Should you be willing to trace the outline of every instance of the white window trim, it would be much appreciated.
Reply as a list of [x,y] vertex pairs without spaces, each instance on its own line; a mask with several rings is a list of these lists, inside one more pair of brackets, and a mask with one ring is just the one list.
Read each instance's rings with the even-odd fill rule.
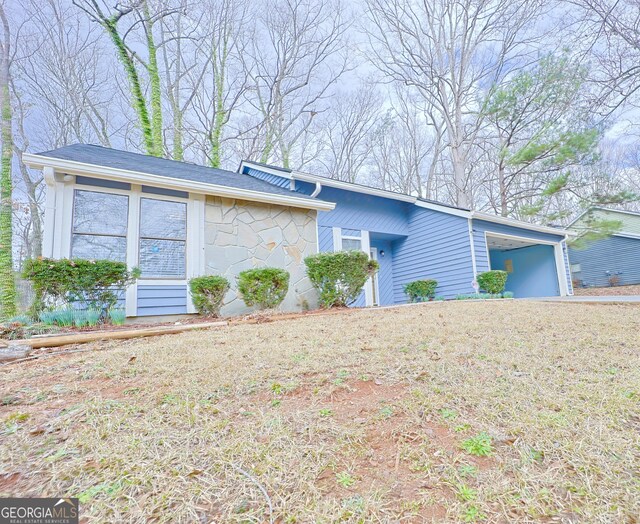
[[127,245],[126,262],[129,269],[138,266],[139,259],[140,221],[140,198],[187,203],[186,268],[185,279],[148,279],[142,278],[127,288],[125,296],[126,316],[131,317],[137,316],[137,297],[139,285],[187,285],[187,313],[196,313],[188,288],[188,279],[205,274],[205,235],[204,228],[206,195],[189,193],[187,198],[143,192],[140,184],[131,184],[131,189],[127,190],[77,184],[74,176],[55,173],[52,168],[45,168],[44,176],[47,187],[45,214],[45,227],[43,243],[43,256],[57,259],[69,258],[71,254],[71,247],[74,193],[76,189],[109,194],[129,196],[127,230]]
[[170,241],[185,242],[185,269],[183,278],[177,277],[147,277],[144,279],[149,281],[170,280],[183,281],[189,279],[189,275],[188,266],[192,257],[189,253],[188,248],[190,235],[189,234],[189,228],[190,208],[188,198],[172,197],[163,196],[163,198],[156,199],[155,196],[149,197],[147,193],[141,193],[138,205],[138,213],[139,221],[138,225],[137,264],[140,265],[140,240],[144,239],[153,240],[157,239],[142,236],[140,231],[141,223],[140,219],[141,215],[141,207],[143,199],[150,200],[158,200],[173,203],[185,204],[185,226],[186,230],[184,239],[165,239]]

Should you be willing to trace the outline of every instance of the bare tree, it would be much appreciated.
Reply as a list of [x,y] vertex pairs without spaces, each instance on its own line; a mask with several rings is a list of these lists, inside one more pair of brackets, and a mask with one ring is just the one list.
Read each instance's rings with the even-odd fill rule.
[[630,99],[635,99],[640,89],[640,0],[570,0],[571,4],[582,8],[581,29],[578,33],[581,41],[586,42],[588,54],[596,60],[596,67],[591,68],[592,78],[598,87],[599,101],[603,104],[606,113],[610,114]]
[[249,140],[260,143],[260,147],[251,149],[260,151],[260,160],[264,162],[279,159],[286,168],[290,165],[292,149],[311,124],[314,117],[326,108],[326,99],[332,87],[348,68],[344,37],[349,24],[339,0],[267,0],[263,5],[251,38],[252,46],[247,50],[245,66],[251,80],[250,106],[260,115],[260,119],[248,133]]
[[478,110],[481,104],[479,86],[495,84],[521,58],[520,53],[527,50],[522,37],[523,30],[533,23],[540,12],[538,0],[523,0],[516,2],[509,0],[368,0],[370,26],[368,32],[375,65],[389,78],[416,89],[443,122],[455,187],[454,203],[467,208],[472,205],[472,192],[469,186],[470,151],[474,146],[483,122]]
[[328,177],[350,182],[356,182],[371,153],[371,131],[376,123],[382,101],[377,92],[370,86],[364,85],[355,92],[346,95],[338,94],[333,97],[334,102],[325,116],[326,122],[324,133],[320,139],[324,142],[324,153],[319,156],[319,163]]
[[[246,44],[244,27],[248,22],[248,5],[245,1],[223,0],[207,0],[203,5],[204,15],[199,18],[197,44],[194,50],[194,61],[185,73],[185,87],[192,100],[192,109],[187,116],[187,131],[209,165],[213,167],[220,167],[224,156],[225,128],[241,104],[246,89],[248,77],[243,67],[242,58]],[[235,136],[243,130],[235,130]]]
[[113,135],[118,132],[115,93],[114,71],[103,48],[98,31],[84,23],[76,9],[60,0],[47,0],[40,2],[34,1],[23,3],[25,15],[29,20],[29,26],[20,42],[20,59],[16,63],[16,78],[15,93],[20,94],[20,110],[24,117],[25,127],[30,114],[37,120],[41,133],[31,134],[29,142],[39,148],[53,148],[76,142],[97,142],[110,148]]
[[442,126],[432,124],[434,115],[420,108],[415,99],[407,94],[405,90],[397,89],[394,101],[394,108],[389,111],[374,133],[372,147],[372,158],[375,168],[374,183],[386,189],[428,198],[435,198],[435,177],[442,151]]
[[[129,5],[117,4],[111,11],[105,2],[97,0],[73,0],[73,4],[86,13],[90,20],[100,25],[111,40],[128,79],[132,106],[137,116],[138,123],[147,153],[156,156],[162,156],[164,152],[162,109],[162,94],[160,73],[158,63],[158,47],[155,39],[154,28],[158,20],[175,12],[175,9],[162,9],[157,13],[151,13],[148,0],[136,0]],[[139,26],[143,32],[139,44],[143,45],[147,56],[144,58],[129,45],[128,38]],[[143,80],[137,66],[142,67],[148,78],[150,89],[149,101],[143,87]],[[127,28],[121,26],[128,22]]]

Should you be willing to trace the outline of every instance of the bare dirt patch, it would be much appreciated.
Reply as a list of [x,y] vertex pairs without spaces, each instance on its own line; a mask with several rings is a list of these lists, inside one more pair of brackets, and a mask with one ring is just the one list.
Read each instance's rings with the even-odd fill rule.
[[80,496],[83,517],[87,522],[174,521],[203,522],[631,522],[639,514],[640,418],[640,306],[511,302],[426,304],[417,307],[308,316],[275,322],[236,325],[208,331],[96,344],[96,352],[71,354],[0,369],[0,496]]

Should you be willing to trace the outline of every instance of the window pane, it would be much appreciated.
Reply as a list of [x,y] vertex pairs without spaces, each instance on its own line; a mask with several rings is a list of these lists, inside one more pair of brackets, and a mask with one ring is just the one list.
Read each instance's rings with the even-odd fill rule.
[[348,251],[352,250],[359,251],[361,250],[361,241],[358,239],[351,239],[343,238],[342,241],[342,250],[344,251]]
[[184,278],[186,273],[185,268],[185,241],[162,240],[140,239],[140,258],[139,263],[142,275],[142,277],[151,278]]
[[141,200],[140,237],[167,238],[184,240],[186,237],[186,204],[182,203],[143,198]]
[[110,260],[124,262],[126,261],[126,237],[118,237],[91,235],[74,234],[72,238],[72,250],[71,254],[72,258],[79,258],[93,260],[105,259]]
[[[79,190],[75,190],[74,202],[73,230],[77,233],[99,233],[113,235],[126,235],[127,231],[128,197],[123,195],[116,195],[98,192]],[[95,256],[91,258],[99,258]]]

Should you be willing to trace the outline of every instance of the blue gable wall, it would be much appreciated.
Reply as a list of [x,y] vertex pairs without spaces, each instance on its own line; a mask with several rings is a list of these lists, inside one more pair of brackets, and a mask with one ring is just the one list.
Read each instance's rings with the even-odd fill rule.
[[318,225],[326,227],[338,227],[398,235],[405,235],[409,234],[408,221],[408,210],[413,206],[407,203],[328,187],[324,187],[318,197],[324,200],[337,203],[336,208],[329,212],[322,212],[318,214]]
[[404,284],[420,279],[434,279],[438,281],[437,295],[451,298],[458,294],[472,292],[473,271],[470,253],[468,222],[466,218],[447,214],[413,205],[409,226],[410,232],[408,238],[394,241],[394,302],[399,303],[407,302],[403,288]]
[[514,293],[515,297],[542,297],[559,295],[559,286],[553,245],[537,245],[505,251],[490,251],[491,269],[506,270],[505,261],[512,260],[513,272],[508,275],[507,283],[505,289]]
[[570,249],[569,253],[571,264],[579,264],[582,270],[573,274],[574,278],[582,281],[585,286],[595,286],[600,287],[609,285],[607,270],[612,274],[618,274],[621,284],[640,284],[640,239],[616,236],[611,237],[590,243],[584,250]]
[[245,169],[245,173],[270,183],[273,185],[281,187],[288,189],[290,188],[290,180],[284,177],[282,177],[261,171],[257,169]]

